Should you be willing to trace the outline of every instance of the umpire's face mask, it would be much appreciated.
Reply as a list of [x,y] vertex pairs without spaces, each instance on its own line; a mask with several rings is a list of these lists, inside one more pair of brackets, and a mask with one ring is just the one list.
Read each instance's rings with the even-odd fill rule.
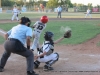
[[30,27],[31,22],[28,22],[27,26]]

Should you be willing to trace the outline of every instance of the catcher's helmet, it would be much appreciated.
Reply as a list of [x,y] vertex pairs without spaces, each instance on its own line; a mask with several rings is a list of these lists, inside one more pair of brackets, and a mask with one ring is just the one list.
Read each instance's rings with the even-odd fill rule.
[[40,20],[42,23],[47,23],[48,21],[48,17],[46,16],[42,16]]
[[46,41],[51,41],[54,34],[51,32],[47,31],[46,33],[45,31],[44,37]]

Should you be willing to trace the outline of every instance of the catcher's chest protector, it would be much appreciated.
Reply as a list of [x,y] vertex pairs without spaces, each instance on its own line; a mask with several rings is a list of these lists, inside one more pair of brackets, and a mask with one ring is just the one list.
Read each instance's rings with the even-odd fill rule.
[[[53,53],[54,49],[54,46],[49,43],[44,43],[44,45],[42,46],[47,45],[48,45],[45,49],[49,48],[50,49],[46,54],[47,56]],[[43,47],[40,49],[40,52],[43,52]]]

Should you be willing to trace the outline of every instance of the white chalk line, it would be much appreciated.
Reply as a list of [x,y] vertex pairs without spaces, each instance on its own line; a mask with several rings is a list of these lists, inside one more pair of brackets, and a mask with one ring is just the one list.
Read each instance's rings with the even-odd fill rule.
[[5,34],[5,32],[1,30],[0,29],[0,33]]
[[4,31],[0,30],[0,33],[5,34],[6,34]]
[[68,60],[70,58],[59,58],[59,60]]

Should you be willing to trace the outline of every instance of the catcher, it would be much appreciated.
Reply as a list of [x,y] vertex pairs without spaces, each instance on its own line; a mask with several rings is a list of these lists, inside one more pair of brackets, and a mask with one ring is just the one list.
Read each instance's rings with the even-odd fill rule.
[[56,52],[54,52],[54,44],[56,44],[63,40],[65,38],[70,38],[71,36],[71,31],[67,31],[64,35],[64,36],[59,39],[55,41],[53,41],[53,35],[55,35],[51,32],[47,31],[46,33],[45,31],[44,38],[45,40],[42,46],[42,48],[40,48],[39,52],[38,50],[38,54],[39,55],[35,56],[34,68],[38,68],[40,64],[41,63],[45,63],[44,67],[43,68],[44,71],[51,70],[53,70],[53,67],[51,67],[54,63],[58,61],[59,57],[59,54]]
[[39,50],[39,39],[42,32],[46,27],[46,23],[48,22],[48,17],[46,16],[42,16],[40,19],[40,21],[38,21],[31,27],[34,28],[33,33],[33,39],[34,37],[33,43],[31,47],[31,50],[34,51],[35,49]]

